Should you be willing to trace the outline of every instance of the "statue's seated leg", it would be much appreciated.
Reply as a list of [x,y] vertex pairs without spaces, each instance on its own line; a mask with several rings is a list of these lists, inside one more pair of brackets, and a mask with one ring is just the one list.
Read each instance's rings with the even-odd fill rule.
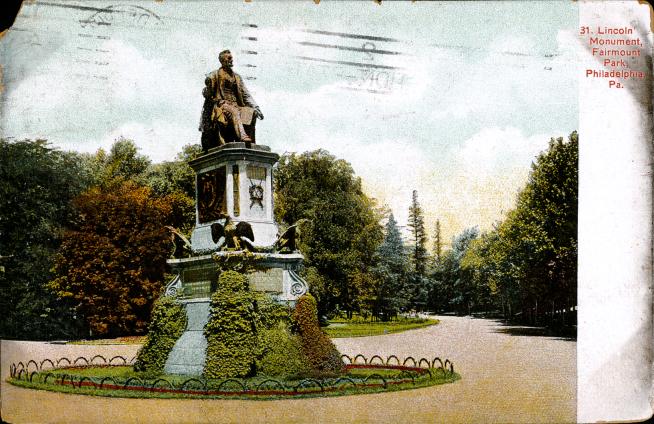
[[246,133],[250,138],[252,143],[256,144],[255,132],[256,126],[256,116],[252,118],[252,123],[249,125],[244,125],[244,128]]
[[207,129],[202,132],[201,141],[202,148],[204,152],[207,152],[209,149],[220,146],[222,144],[224,144],[221,139],[220,134],[217,128],[215,129]]
[[230,124],[220,124],[219,128],[219,132],[223,143],[230,143],[236,141],[238,141],[234,130],[232,125]]

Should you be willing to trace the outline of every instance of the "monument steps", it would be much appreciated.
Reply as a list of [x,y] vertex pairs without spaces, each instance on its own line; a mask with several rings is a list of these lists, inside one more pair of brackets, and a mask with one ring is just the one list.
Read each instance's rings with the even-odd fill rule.
[[169,374],[190,375],[201,375],[203,371],[206,357],[207,340],[204,334],[204,327],[209,320],[210,305],[208,299],[207,301],[195,302],[185,304],[185,309],[187,316],[187,326],[182,336],[178,339],[169,355],[165,364],[164,371]]

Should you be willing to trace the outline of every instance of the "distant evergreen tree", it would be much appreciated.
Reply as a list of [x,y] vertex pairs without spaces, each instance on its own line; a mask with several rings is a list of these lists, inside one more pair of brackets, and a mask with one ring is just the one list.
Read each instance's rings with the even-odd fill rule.
[[412,194],[412,203],[409,209],[409,220],[408,225],[411,231],[412,241],[412,247],[411,260],[413,267],[412,273],[409,279],[409,289],[412,306],[417,309],[422,309],[427,300],[429,289],[429,281],[426,275],[428,261],[427,244],[427,237],[422,209],[418,201],[418,194],[415,189]]
[[442,249],[441,230],[440,221],[437,219],[436,223],[434,235],[433,255],[434,261],[434,265],[438,265],[441,261],[442,257]]
[[383,321],[386,321],[403,309],[407,304],[406,288],[405,288],[407,276],[405,247],[403,243],[401,235],[393,214],[391,213],[388,219],[385,229],[385,236],[383,241],[377,251],[378,262],[373,271],[378,280],[374,305],[373,309],[373,313]]
[[430,282],[429,280],[428,298],[427,302],[431,310],[437,311],[443,308],[445,300],[442,295],[442,289],[443,253],[440,221],[437,219],[435,227],[431,267],[429,275]]
[[424,222],[423,212],[418,200],[418,194],[416,190],[414,190],[412,196],[412,203],[409,209],[409,220],[408,225],[410,229],[413,243],[412,256],[412,260],[414,272],[420,276],[424,276],[426,271],[428,256],[426,247],[427,241],[427,237]]

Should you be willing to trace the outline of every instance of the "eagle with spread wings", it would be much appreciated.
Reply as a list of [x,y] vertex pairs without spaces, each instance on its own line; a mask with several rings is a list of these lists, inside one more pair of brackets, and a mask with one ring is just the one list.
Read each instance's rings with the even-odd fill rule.
[[292,253],[298,251],[298,242],[301,237],[301,226],[310,220],[304,218],[299,220],[294,224],[292,225],[279,237],[274,246],[275,250],[280,253]]
[[211,225],[211,233],[213,242],[220,245],[223,250],[240,250],[257,251],[253,244],[254,240],[254,236],[252,228],[250,224],[244,221],[238,222],[236,225],[227,214],[220,217],[225,219],[224,225],[217,222]]

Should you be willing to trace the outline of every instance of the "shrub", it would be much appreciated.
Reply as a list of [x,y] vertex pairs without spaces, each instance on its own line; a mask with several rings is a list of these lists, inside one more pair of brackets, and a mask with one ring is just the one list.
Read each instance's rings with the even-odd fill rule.
[[277,328],[279,323],[286,325],[287,327],[291,325],[291,318],[292,308],[284,304],[279,303],[273,300],[270,295],[258,291],[255,295],[257,308],[256,309],[262,326],[267,329],[272,329]]
[[158,299],[154,305],[151,316],[151,321],[149,325],[149,330],[144,344],[138,353],[134,368],[137,371],[142,371],[152,373],[162,373],[168,356],[174,345],[184,331],[187,323],[185,308],[172,297],[165,296]]
[[211,298],[211,310],[209,320],[205,327],[204,332],[208,342],[204,373],[205,377],[214,378],[248,377],[254,375],[256,371],[257,339],[258,318],[254,306],[255,297],[249,290],[246,277],[242,274],[235,271],[225,271],[220,274],[218,288]]
[[317,313],[317,303],[314,297],[308,293],[298,299],[292,318],[301,340],[302,350],[308,359],[312,369],[317,374],[337,374],[344,372],[344,365],[340,357],[340,353],[330,339],[320,328]]
[[311,371],[311,366],[306,356],[302,350],[302,345],[299,336],[290,333],[289,328],[281,321],[277,326],[270,329],[263,330],[260,337],[261,353],[262,357],[258,362],[257,370],[263,374],[270,376],[300,376],[309,374]]

